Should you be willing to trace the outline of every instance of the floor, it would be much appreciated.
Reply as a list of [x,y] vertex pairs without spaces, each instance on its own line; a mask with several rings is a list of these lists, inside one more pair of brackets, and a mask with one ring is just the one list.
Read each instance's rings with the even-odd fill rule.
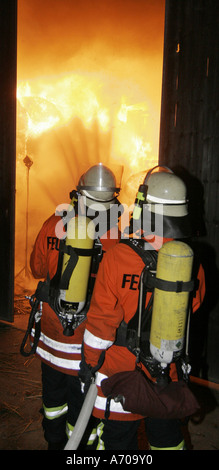
[[[26,358],[20,354],[20,346],[26,330],[29,315],[21,308],[14,318],[14,323],[10,324],[4,322],[0,322],[0,434],[0,450],[46,450],[47,446],[44,440],[41,424],[42,418],[41,379],[40,364],[38,360],[33,356]],[[219,450],[219,392],[205,387],[193,384],[192,388],[200,403],[201,409],[199,415],[195,416],[189,421],[188,425],[183,426],[186,443],[189,450]],[[147,446],[144,433],[144,429],[142,426],[139,436],[140,447],[143,451]]]

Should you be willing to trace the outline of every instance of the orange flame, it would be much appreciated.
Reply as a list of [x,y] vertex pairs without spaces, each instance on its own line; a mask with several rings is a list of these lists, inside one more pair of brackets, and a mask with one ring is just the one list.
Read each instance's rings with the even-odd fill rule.
[[22,267],[23,259],[26,200],[26,170],[22,161],[27,154],[34,162],[30,172],[29,241],[29,250],[42,223],[59,203],[68,202],[69,191],[75,187],[82,170],[83,162],[88,166],[101,161],[112,168],[115,162],[124,166],[121,196],[120,201],[130,205],[134,200],[142,172],[157,164],[159,131],[164,7],[165,1],[99,1],[84,0],[80,2],[52,0],[20,0],[18,12],[18,57],[17,126],[16,237],[16,263]]
[[101,92],[104,82],[104,77],[93,79],[90,84],[89,76],[72,74],[50,80],[41,78],[27,82],[20,82],[17,91],[17,99],[26,117],[25,139],[38,136],[52,128],[56,129],[66,124],[76,117],[82,121],[84,128],[90,129],[96,121],[101,133],[111,133],[112,139],[112,157],[121,160],[129,166],[132,171],[138,171],[142,166],[142,161],[156,161],[157,157],[151,153],[153,145],[148,127],[150,115],[146,101],[133,103],[133,96],[123,95],[118,97],[116,92],[109,103]]

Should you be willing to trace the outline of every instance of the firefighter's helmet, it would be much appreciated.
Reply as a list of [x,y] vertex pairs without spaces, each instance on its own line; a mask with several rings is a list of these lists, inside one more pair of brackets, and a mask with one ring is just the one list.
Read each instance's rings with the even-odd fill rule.
[[187,192],[186,187],[183,181],[171,171],[161,171],[151,172],[146,178],[145,182],[147,185],[147,190],[146,201],[151,204],[151,210],[153,211],[159,210],[157,205],[162,204],[163,206],[163,214],[169,216],[183,217],[188,214],[188,209]]
[[116,187],[116,179],[112,171],[107,167],[101,163],[93,166],[86,171],[80,178],[77,188],[81,195],[86,197],[86,205],[89,206],[93,205],[98,202],[98,206],[104,205],[102,206],[107,209],[110,208],[110,204],[115,203],[117,194],[119,194],[120,188]]
[[146,187],[146,202],[145,207],[149,212],[154,213],[163,217],[163,236],[169,238],[182,238],[190,236],[191,234],[188,211],[187,189],[183,180],[173,173],[169,168],[158,166],[148,172],[143,183]]

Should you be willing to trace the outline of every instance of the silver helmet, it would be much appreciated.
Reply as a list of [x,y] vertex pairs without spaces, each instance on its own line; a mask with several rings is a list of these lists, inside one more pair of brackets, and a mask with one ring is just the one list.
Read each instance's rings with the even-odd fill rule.
[[103,205],[105,209],[110,208],[110,204],[115,203],[117,196],[121,188],[116,187],[116,179],[112,171],[107,167],[101,163],[100,163],[89,168],[80,178],[78,183],[77,188],[81,195],[85,197],[86,205],[89,206],[94,205],[96,202],[99,206]]

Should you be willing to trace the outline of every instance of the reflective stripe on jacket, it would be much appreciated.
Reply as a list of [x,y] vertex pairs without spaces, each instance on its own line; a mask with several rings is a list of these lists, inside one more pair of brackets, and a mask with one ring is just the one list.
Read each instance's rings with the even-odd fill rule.
[[[77,375],[81,358],[81,347],[85,326],[85,321],[78,326],[75,331],[73,336],[69,337],[63,336],[63,328],[57,315],[47,303],[43,303],[43,311],[41,321],[41,334],[37,349],[36,354],[41,360],[59,371],[72,375]],[[55,230],[57,223],[61,221],[61,217],[54,214],[45,221],[36,239],[30,259],[30,266],[34,277],[38,279],[46,279],[48,272],[51,280],[56,273],[59,253],[59,239],[57,239]],[[111,239],[107,234],[106,238],[100,239],[103,246],[103,253],[111,247],[115,245],[118,241],[118,230],[111,228]],[[36,332],[32,331],[32,338]]]
[[[98,387],[98,395],[93,412],[94,416],[104,419],[106,401],[100,387],[101,377],[108,377],[119,372],[131,370],[135,370],[136,358],[127,348],[113,344],[116,338],[117,329],[123,320],[128,323],[134,315],[137,309],[139,291],[138,286],[140,277],[144,264],[140,256],[133,251],[129,246],[120,243],[106,254],[99,268],[91,303],[87,316],[86,327],[84,335],[84,352],[86,362],[92,366],[96,365],[102,350],[106,349],[105,360],[97,375]],[[142,417],[124,411],[119,402],[115,403],[112,399],[110,409],[111,411],[109,419],[127,420],[134,420],[139,419]],[[205,281],[203,267],[199,268],[199,288],[193,301],[193,311],[197,310],[203,300],[205,292]],[[176,367],[174,363],[170,365],[170,375],[173,381],[177,379]],[[146,306],[149,299],[150,293],[148,293],[146,299]],[[149,377],[148,372],[142,364],[143,369]]]

